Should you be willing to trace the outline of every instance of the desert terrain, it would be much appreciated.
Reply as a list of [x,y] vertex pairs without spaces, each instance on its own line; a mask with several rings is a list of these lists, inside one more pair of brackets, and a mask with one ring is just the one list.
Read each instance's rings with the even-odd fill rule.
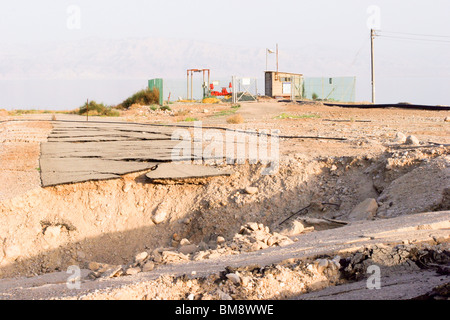
[[[449,247],[450,229],[450,112],[399,108],[372,109],[331,107],[318,102],[300,103],[262,99],[257,102],[242,102],[238,105],[176,102],[164,110],[141,106],[122,111],[119,117],[84,117],[72,114],[48,113],[17,115],[0,112],[0,299],[175,300],[356,299],[448,299],[450,255]],[[172,132],[180,128],[192,133],[195,120],[201,122],[203,130],[236,131],[247,134],[259,130],[279,130],[279,166],[273,174],[261,174],[265,163],[216,163],[211,166],[230,175],[153,181],[147,178],[155,163],[165,163]],[[131,168],[123,171],[113,165],[97,169],[99,161],[120,161]],[[127,158],[123,151],[110,146],[136,144],[134,158]],[[43,159],[54,159],[57,153],[61,166],[45,166]],[[371,282],[373,266],[379,271],[379,281]],[[201,140],[202,148],[208,147],[208,141]],[[67,180],[58,182],[63,171]],[[146,150],[142,143],[156,148]],[[83,129],[96,134],[84,135]]]

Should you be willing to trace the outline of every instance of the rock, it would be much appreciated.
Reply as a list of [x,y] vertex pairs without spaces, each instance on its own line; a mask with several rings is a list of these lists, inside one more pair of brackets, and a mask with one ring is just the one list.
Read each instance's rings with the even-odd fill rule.
[[406,136],[402,133],[401,132],[397,132],[396,136],[395,137],[394,142],[399,143],[405,143],[406,141]]
[[375,199],[371,198],[367,198],[362,202],[355,207],[351,212],[349,216],[349,219],[354,221],[357,220],[363,220],[372,219],[376,214],[378,207],[377,201]]
[[185,245],[180,247],[178,251],[186,255],[189,254],[195,253],[197,250],[197,246],[194,244],[188,244],[190,245]]
[[244,191],[246,192],[244,193],[250,194],[254,194],[258,192],[258,188],[256,187],[246,187]]
[[267,239],[267,245],[270,246],[268,247],[277,245],[282,246],[287,245],[293,243],[293,241],[289,238],[278,233],[274,232],[272,236]]
[[166,217],[167,217],[167,213],[166,212],[162,210],[159,210],[153,215],[152,220],[155,224],[159,224],[165,221]]
[[131,267],[133,268],[129,268],[126,270],[126,274],[129,275],[133,275],[138,273],[141,272],[141,268],[137,267]]
[[149,256],[147,252],[146,253],[145,251],[140,253],[135,256],[135,261],[136,263],[140,263],[144,261]]
[[114,268],[112,268],[103,273],[102,276],[104,278],[110,278],[117,277],[123,275],[123,270],[122,266],[118,266]]
[[194,255],[192,259],[195,261],[203,260],[209,253],[210,252],[205,251],[201,251],[199,252],[198,252]]
[[221,244],[226,242],[224,241],[226,241],[224,237],[220,236],[218,236],[217,239],[217,244]]
[[[198,244],[198,248],[200,251],[204,251],[208,249],[208,245],[204,242],[202,241]],[[223,237],[221,238],[224,240],[226,240]]]
[[90,262],[88,266],[89,270],[94,271],[96,271],[100,269],[100,264],[96,262]]
[[261,242],[257,242],[253,243],[250,247],[250,251],[257,251],[261,249],[262,248],[261,246]]
[[122,191],[126,193],[131,189],[132,185],[131,182],[128,182],[124,184],[122,190],[124,190]]
[[190,300],[194,300],[195,296],[192,292],[191,294],[188,295],[187,299]]
[[217,295],[220,300],[232,300],[232,297],[221,290],[219,289],[217,289],[216,292]]
[[250,277],[242,277],[241,279],[241,283],[244,288],[248,286],[250,282]]
[[180,241],[180,245],[183,246],[190,245],[190,241],[188,239],[184,238]]
[[163,259],[162,255],[158,252],[154,252],[152,253],[153,261],[157,263],[161,263]]
[[405,143],[409,145],[419,145],[420,143],[418,139],[413,135],[411,135],[407,137]]
[[189,257],[182,253],[179,253],[171,251],[163,251],[162,254],[162,259],[165,263],[169,263],[178,262],[182,260],[189,260]]
[[450,122],[450,117],[448,116],[446,117],[445,117],[444,121],[446,122]]
[[288,238],[287,238],[280,240],[277,244],[280,246],[285,246],[293,243],[294,241]]
[[45,230],[44,234],[46,238],[57,238],[60,236],[61,232],[61,226],[48,226]]
[[145,263],[142,269],[142,272],[147,272],[151,271],[155,268],[155,264],[151,261],[149,261]]
[[241,280],[240,276],[238,274],[234,273],[228,273],[230,274],[226,274],[226,277],[230,280],[235,284],[240,284]]
[[288,227],[284,229],[280,232],[282,235],[289,236],[294,236],[299,234],[303,232],[305,228],[303,224],[299,221],[298,220],[294,220],[289,227]]
[[254,231],[258,231],[259,230],[259,226],[258,224],[254,222],[251,222],[247,224],[247,227],[250,229]]
[[322,273],[328,266],[329,265],[329,261],[326,259],[319,259],[314,262],[314,263],[318,272]]

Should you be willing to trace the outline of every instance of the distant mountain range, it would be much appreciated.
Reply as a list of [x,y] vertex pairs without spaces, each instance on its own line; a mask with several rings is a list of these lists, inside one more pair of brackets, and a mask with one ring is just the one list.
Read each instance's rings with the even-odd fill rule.
[[[156,77],[185,78],[187,68],[210,68],[213,76],[225,76],[236,75],[262,77],[266,66],[266,49],[219,44],[188,40],[184,40],[153,38],[112,40],[96,38],[91,38],[77,41],[48,43],[36,45],[1,45],[0,50],[0,79],[6,80],[17,79],[92,79],[151,78]],[[285,49],[280,49],[280,71],[304,73],[308,71],[313,71],[317,74],[331,72],[339,67],[335,54],[331,55],[327,51],[308,48],[308,50],[296,51]],[[275,54],[269,54],[269,69],[275,70]]]

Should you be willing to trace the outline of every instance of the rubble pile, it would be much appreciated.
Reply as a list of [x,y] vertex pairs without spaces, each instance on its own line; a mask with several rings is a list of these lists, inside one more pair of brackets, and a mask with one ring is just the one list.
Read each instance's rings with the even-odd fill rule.
[[[228,242],[221,236],[217,237],[216,245],[211,248],[206,243],[202,242],[198,244],[191,244],[188,239],[182,239],[178,241],[175,234],[173,244],[179,246],[165,247],[158,248],[150,252],[144,251],[136,255],[133,261],[129,264],[116,266],[94,262],[89,263],[88,268],[92,271],[89,277],[92,279],[99,278],[108,278],[136,274],[140,272],[149,272],[159,265],[164,264],[171,264],[190,261],[197,261],[205,259],[213,259],[225,255],[239,254],[243,252],[250,252],[276,246],[285,246],[293,243],[295,241],[286,235],[276,232],[271,233],[269,227],[254,222],[250,222],[242,226],[237,234]],[[292,226],[285,231],[292,232]],[[293,225],[298,228],[298,222]]]

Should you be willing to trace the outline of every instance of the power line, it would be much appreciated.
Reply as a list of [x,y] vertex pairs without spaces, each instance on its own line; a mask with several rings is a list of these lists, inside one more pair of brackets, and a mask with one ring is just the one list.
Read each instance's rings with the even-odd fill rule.
[[379,34],[378,33],[374,36],[379,37],[388,38],[406,40],[419,41],[430,42],[449,43],[450,43],[450,40],[442,40],[432,39],[416,38],[406,37],[394,36]]
[[416,36],[434,37],[439,38],[450,38],[450,36],[440,35],[421,34],[409,33],[399,32],[385,31],[381,31],[380,29],[380,32],[395,34],[409,35]]

